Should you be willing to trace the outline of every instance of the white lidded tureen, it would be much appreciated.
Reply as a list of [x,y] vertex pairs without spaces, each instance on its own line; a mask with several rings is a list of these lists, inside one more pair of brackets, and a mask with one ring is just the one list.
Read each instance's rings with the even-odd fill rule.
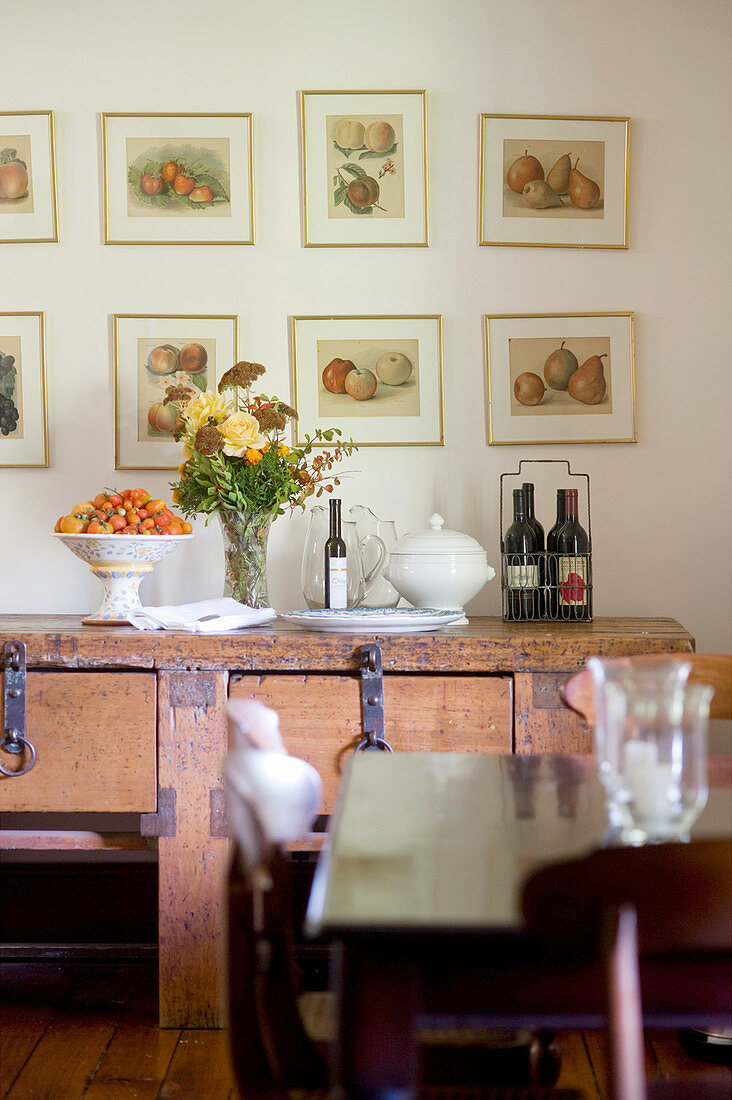
[[436,513],[430,517],[430,529],[416,534],[408,534],[393,546],[383,574],[404,598],[417,607],[427,607],[439,609],[462,609],[495,575],[495,570],[487,564],[486,552],[474,538],[456,531],[443,529],[444,519]]

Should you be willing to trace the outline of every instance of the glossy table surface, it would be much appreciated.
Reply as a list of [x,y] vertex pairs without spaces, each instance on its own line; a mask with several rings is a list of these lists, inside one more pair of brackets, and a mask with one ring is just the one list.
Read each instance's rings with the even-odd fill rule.
[[[475,929],[484,932],[518,931],[521,926],[521,889],[526,877],[540,866],[582,855],[614,840],[608,825],[602,790],[592,756],[519,756],[476,754],[366,752],[352,757],[342,784],[328,842],[319,859],[307,913],[306,928],[310,934],[387,930]],[[729,836],[732,832],[732,794],[730,758],[710,759],[708,803],[692,830],[692,838]]]

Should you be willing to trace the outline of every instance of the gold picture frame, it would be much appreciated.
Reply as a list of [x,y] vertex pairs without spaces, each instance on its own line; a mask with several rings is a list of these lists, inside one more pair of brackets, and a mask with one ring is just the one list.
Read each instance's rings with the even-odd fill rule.
[[238,360],[239,320],[238,315],[186,315],[114,314],[113,319],[115,419],[115,470],[176,470],[184,459],[181,445],[172,438],[177,416],[170,404],[164,404],[166,385],[186,385],[195,393],[207,389],[215,390],[220,376]]
[[59,239],[58,209],[54,125],[54,113],[50,110],[30,111],[0,111],[0,244],[19,243],[57,243]]
[[536,444],[637,443],[634,348],[634,314],[630,312],[484,315],[485,335],[488,445],[532,445]]
[[102,114],[104,209],[104,243],[111,245],[131,244],[212,245],[251,245],[255,244],[252,116],[250,112],[238,113],[157,114],[108,112]]
[[[291,318],[291,337],[294,404],[299,414],[296,429],[298,446],[317,428],[339,427],[344,438],[352,437],[357,446],[444,446],[444,424],[442,315],[385,316],[303,316]],[[353,385],[345,382],[350,373]]]
[[480,114],[479,143],[479,245],[528,246],[628,249],[629,152],[630,118],[612,117]]
[[43,312],[1,312],[0,317],[0,454],[0,468],[44,468],[49,467],[46,374],[45,317]]
[[303,241],[305,247],[427,247],[429,242],[426,99],[425,90],[385,91],[319,91],[300,91],[300,118],[302,169]]

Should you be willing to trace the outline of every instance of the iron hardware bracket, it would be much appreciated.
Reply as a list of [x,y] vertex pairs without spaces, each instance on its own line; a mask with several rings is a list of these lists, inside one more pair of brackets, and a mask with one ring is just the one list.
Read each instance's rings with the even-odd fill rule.
[[0,748],[5,752],[16,757],[28,752],[28,759],[20,767],[8,769],[0,761],[0,773],[10,778],[18,777],[27,773],[34,765],[36,758],[36,750],[26,736],[26,644],[18,641],[7,642],[4,649],[4,733]]
[[382,657],[380,646],[373,644],[360,646],[362,720],[364,737],[357,747],[356,751],[378,750],[392,752],[393,750],[385,738]]

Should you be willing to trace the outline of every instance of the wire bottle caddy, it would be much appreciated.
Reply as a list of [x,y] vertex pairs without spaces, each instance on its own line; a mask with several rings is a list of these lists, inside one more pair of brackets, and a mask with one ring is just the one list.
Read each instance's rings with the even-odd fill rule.
[[[518,471],[502,474],[500,481],[502,617],[504,621],[591,621],[593,616],[592,554],[589,475],[582,473],[572,473],[568,460],[520,460]],[[556,495],[556,520],[546,534],[539,517],[548,518],[553,504]],[[538,467],[534,474],[542,479],[536,495],[536,515],[534,508],[535,487],[533,481],[523,480],[533,472],[524,468]],[[511,502],[513,521],[506,525]]]

